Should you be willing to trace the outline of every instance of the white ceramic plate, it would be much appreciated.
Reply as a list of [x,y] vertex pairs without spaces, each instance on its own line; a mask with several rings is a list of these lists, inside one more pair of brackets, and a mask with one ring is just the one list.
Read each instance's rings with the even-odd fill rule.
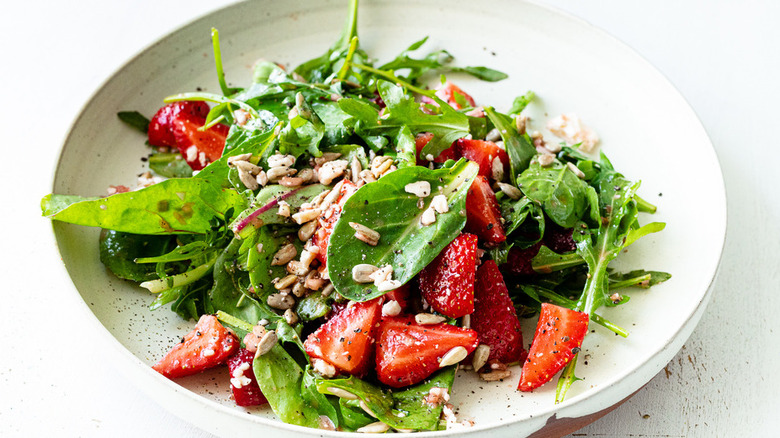
[[[360,13],[360,42],[369,53],[385,61],[425,34],[431,37],[424,49],[446,48],[455,55],[458,65],[486,65],[510,73],[508,81],[489,83],[451,76],[480,102],[508,109],[514,96],[533,90],[539,98],[529,109],[533,129],[541,129],[546,117],[573,111],[600,134],[604,151],[627,177],[644,181],[640,194],[660,207],[656,216],[643,219],[667,222],[666,231],[643,239],[620,258],[618,268],[643,268],[672,272],[672,280],[651,290],[633,292],[630,304],[602,312],[609,319],[631,331],[630,337],[622,340],[596,326],[584,343],[582,356],[589,355],[588,366],[581,360],[576,373],[585,380],[574,384],[564,404],[553,405],[554,382],[529,395],[515,392],[519,373],[502,383],[485,383],[464,372],[456,380],[452,400],[459,408],[460,418],[475,420],[475,426],[458,433],[469,434],[491,431],[491,436],[524,436],[539,430],[563,434],[560,419],[594,419],[594,415],[620,402],[644,385],[673,357],[691,333],[704,310],[720,257],[726,230],[725,194],[719,164],[705,132],[690,107],[663,76],[629,48],[585,22],[539,5],[511,0],[490,2],[456,1],[423,2],[387,0],[363,2]],[[202,18],[169,35],[128,62],[99,89],[75,122],[65,143],[54,180],[53,192],[67,194],[102,195],[110,184],[132,184],[142,167],[140,158],[147,153],[142,137],[117,121],[115,114],[121,110],[137,110],[151,116],[166,95],[198,88],[217,92],[209,35],[212,25],[220,30],[225,68],[230,83],[248,84],[254,60],[262,57],[292,66],[323,52],[337,36],[346,15],[345,1],[295,2],[254,1],[237,4]],[[150,294],[108,274],[97,258],[97,230],[57,223],[54,228],[61,255],[79,295],[96,319],[99,333],[117,347],[117,363],[136,384],[177,415],[218,435],[285,431],[286,436],[344,436],[279,423],[268,409],[252,409],[250,415],[230,401],[226,373],[221,369],[171,383],[148,367],[193,326],[165,309],[149,312]],[[526,323],[526,342],[531,342],[534,320]]]

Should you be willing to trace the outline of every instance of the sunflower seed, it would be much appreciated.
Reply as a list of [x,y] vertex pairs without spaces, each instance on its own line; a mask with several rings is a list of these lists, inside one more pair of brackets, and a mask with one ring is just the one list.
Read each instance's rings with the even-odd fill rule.
[[301,226],[298,232],[298,236],[301,241],[308,241],[313,235],[318,227],[318,221],[310,221]]
[[431,206],[437,213],[441,214],[449,212],[449,207],[447,201],[446,195],[437,195],[432,198]]
[[514,200],[520,199],[522,196],[522,192],[516,187],[506,183],[498,182],[497,184],[500,190],[510,198]]
[[260,340],[257,346],[257,350],[256,355],[261,356],[269,352],[276,344],[278,340],[278,337],[275,331],[271,330],[266,332]]
[[490,346],[483,344],[479,344],[475,350],[472,359],[472,364],[473,368],[477,371],[483,367],[487,362],[490,352]]
[[567,166],[578,178],[583,179],[585,178],[585,175],[577,166],[570,162],[567,162]]
[[491,168],[492,176],[495,181],[502,181],[504,178],[504,166],[502,162],[499,157],[495,157],[492,162]]
[[273,257],[271,264],[271,266],[279,266],[287,264],[287,263],[297,256],[297,250],[293,244],[287,244],[280,249]]
[[292,275],[288,275],[274,283],[274,287],[278,290],[285,289],[290,287],[297,281],[297,277],[298,276],[290,274]]
[[291,308],[295,305],[295,300],[293,296],[287,293],[277,293],[269,295],[267,299],[267,303],[270,307],[281,310],[286,310]]
[[446,320],[443,316],[436,315],[429,313],[419,313],[415,315],[415,320],[417,323],[422,325],[437,324],[445,321]]
[[390,427],[386,424],[380,421],[372,423],[357,429],[356,428],[356,432],[363,433],[384,433],[388,431]]
[[284,313],[283,316],[285,320],[289,325],[293,325],[297,323],[299,319],[296,313],[291,309],[287,309]]
[[352,277],[355,282],[360,283],[370,283],[374,281],[371,276],[380,269],[373,265],[369,264],[359,264],[354,266],[352,270]]
[[443,368],[444,367],[456,364],[460,362],[468,356],[468,352],[465,348],[461,346],[457,346],[448,351],[441,359],[439,366]]
[[358,239],[372,246],[376,246],[378,243],[381,236],[378,232],[361,224],[353,222],[349,222],[350,227],[351,227],[356,231],[354,236]]
[[299,225],[312,221],[321,215],[321,210],[317,209],[312,209],[310,210],[300,211],[292,215],[292,219]]
[[323,164],[318,171],[319,179],[321,183],[325,185],[329,185],[335,179],[343,175],[346,169],[349,164],[346,160],[335,160]]
[[555,158],[556,157],[552,154],[547,153],[539,155],[538,159],[540,166],[544,167],[548,167],[549,166],[554,162]]

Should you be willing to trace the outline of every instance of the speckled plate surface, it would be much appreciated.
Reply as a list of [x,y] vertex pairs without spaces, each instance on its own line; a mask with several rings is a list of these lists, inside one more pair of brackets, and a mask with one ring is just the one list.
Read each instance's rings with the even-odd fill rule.
[[[553,405],[554,383],[527,395],[516,392],[519,369],[505,382],[486,383],[463,371],[456,379],[452,400],[458,407],[460,418],[474,420],[474,428],[423,435],[482,434],[517,437],[538,433],[562,434],[561,421],[575,428],[633,393],[648,381],[674,356],[693,330],[709,299],[708,291],[716,273],[726,230],[725,192],[717,158],[703,128],[686,102],[660,73],[622,43],[582,21],[535,4],[511,0],[486,3],[463,1],[365,1],[361,6],[359,31],[364,49],[381,60],[388,59],[422,36],[429,35],[428,49],[447,48],[461,65],[486,65],[507,72],[511,78],[497,84],[450,76],[480,102],[506,110],[515,96],[532,89],[540,98],[528,109],[533,129],[542,129],[548,116],[573,111],[601,135],[603,149],[626,177],[642,180],[641,195],[660,207],[653,219],[669,224],[663,233],[644,238],[621,257],[617,269],[644,268],[672,272],[673,280],[647,291],[632,291],[630,304],[602,311],[607,318],[631,331],[629,338],[621,340],[598,326],[586,339],[581,357],[588,356],[587,366],[581,360],[576,373],[585,380],[574,384],[565,403]],[[219,28],[227,78],[235,84],[249,83],[253,62],[260,57],[292,66],[323,52],[337,36],[347,11],[345,1],[295,2],[254,1],[237,4],[204,17],[176,31],[133,58],[99,89],[75,122],[64,145],[54,180],[54,193],[102,196],[111,184],[132,185],[144,165],[139,159],[147,153],[143,138],[117,121],[115,114],[121,110],[137,110],[152,115],[164,96],[200,87],[211,92],[218,89],[211,56],[210,27]],[[190,422],[221,436],[263,431],[293,436],[345,436],[279,423],[268,408],[247,410],[233,406],[224,369],[170,382],[148,367],[193,326],[167,310],[148,311],[149,293],[110,275],[98,260],[97,230],[57,223],[54,228],[59,250],[77,291],[73,299],[83,300],[96,322],[96,334],[115,347],[115,365],[159,403]],[[526,342],[530,341],[535,320],[525,323]],[[433,17],[422,27],[420,17]]]

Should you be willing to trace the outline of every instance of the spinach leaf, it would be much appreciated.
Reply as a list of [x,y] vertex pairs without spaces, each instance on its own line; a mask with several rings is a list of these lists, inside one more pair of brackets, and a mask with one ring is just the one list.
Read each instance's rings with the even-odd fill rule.
[[137,111],[122,111],[117,113],[118,118],[123,122],[129,126],[143,133],[147,133],[150,120]]
[[277,344],[266,354],[256,356],[253,361],[253,371],[263,394],[267,399],[273,411],[280,419],[286,423],[315,428],[320,428],[320,416],[325,415],[333,421],[334,425],[338,426],[338,416],[334,408],[323,395],[316,391],[315,379],[309,370],[304,370],[281,345]]
[[[380,267],[388,264],[393,267],[393,279],[405,283],[433,260],[445,246],[457,236],[465,224],[465,206],[466,194],[479,168],[475,163],[462,159],[452,167],[435,170],[415,166],[403,168],[384,176],[380,180],[363,186],[348,199],[331,236],[328,251],[328,270],[332,283],[341,295],[352,300],[365,301],[384,294],[372,284],[358,284],[352,278],[352,269],[355,265],[367,263]],[[421,226],[421,215],[430,204],[434,195],[446,195],[449,212],[436,215],[436,222],[427,226]],[[360,223],[380,233],[381,237],[377,246],[371,246],[355,238],[350,222]],[[431,194],[424,199],[405,191],[405,185],[423,180],[430,184]],[[417,205],[421,198],[422,209]]]
[[312,184],[297,189],[293,189],[278,185],[270,185],[262,189],[255,197],[253,205],[240,213],[231,223],[231,227],[241,238],[246,239],[260,226],[272,224],[293,224],[288,217],[278,215],[278,201],[286,201],[294,211],[299,209],[302,204],[309,201],[328,188],[322,184]]
[[155,256],[163,254],[176,244],[174,236],[153,236],[124,233],[111,230],[102,230],[99,242],[100,261],[115,275],[120,278],[139,282],[156,278],[155,271],[155,266],[140,264],[135,261],[137,258]]
[[522,173],[517,180],[517,184],[525,195],[535,202],[541,205],[548,217],[563,228],[571,228],[582,218],[590,204],[588,198],[594,189],[576,175],[566,166],[556,161],[553,165],[544,168],[537,162],[532,163],[529,168]]
[[509,157],[510,165],[510,180],[513,185],[518,185],[517,181],[518,175],[529,167],[532,159],[536,154],[536,150],[531,139],[527,133],[520,134],[515,127],[515,122],[511,117],[497,112],[491,107],[486,107],[484,110],[489,119],[498,130],[504,142],[505,148]]
[[91,226],[138,234],[159,234],[208,233],[212,228],[213,218],[225,219],[223,213],[229,209],[242,210],[246,208],[246,200],[233,189],[219,189],[200,179],[189,179],[169,179],[137,191],[116,194],[103,198],[82,198],[74,196],[51,194],[43,198],[42,205],[43,215],[52,219],[80,225]]
[[298,301],[296,308],[296,312],[302,321],[312,321],[325,316],[331,311],[331,307],[330,303],[334,300],[330,297],[324,297],[321,292],[317,291],[306,296]]
[[149,168],[161,176],[168,178],[187,178],[192,176],[192,169],[183,158],[180,152],[176,152],[174,153],[155,153],[149,156]]
[[395,142],[397,155],[396,156],[399,168],[416,165],[416,142],[414,137],[408,127],[404,126],[399,131],[396,137]]

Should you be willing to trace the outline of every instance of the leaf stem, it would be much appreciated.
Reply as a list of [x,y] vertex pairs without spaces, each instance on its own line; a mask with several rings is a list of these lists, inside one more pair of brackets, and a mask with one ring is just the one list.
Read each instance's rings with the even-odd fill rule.
[[257,111],[252,107],[246,103],[238,100],[212,93],[196,92],[187,92],[166,97],[163,101],[167,103],[190,100],[197,101],[205,101],[219,103],[227,103],[236,105],[248,112],[252,116],[256,118],[258,115]]
[[219,40],[219,33],[216,28],[212,28],[211,30],[213,51],[214,55],[218,79],[220,87],[222,91],[225,96],[232,94],[233,90],[229,88],[226,82],[222,63],[221,50]]
[[649,283],[653,275],[649,274],[631,278],[625,280],[612,282],[609,286],[610,291],[633,286],[637,286],[645,288],[649,286],[642,286],[641,283],[645,282]]
[[577,353],[565,367],[557,383],[555,402],[557,404],[563,401],[568,390],[574,382],[581,379],[577,378],[574,373],[579,353]]
[[140,283],[140,286],[145,288],[154,293],[158,293],[176,287],[187,285],[193,283],[208,274],[212,269],[216,259],[216,257],[210,261],[185,272],[180,274],[160,279],[147,281]]
[[216,316],[218,320],[224,323],[245,331],[250,332],[254,329],[253,325],[241,319],[227,313],[221,310],[216,311]]
[[435,91],[431,90],[426,90],[413,85],[401,79],[389,72],[361,64],[355,63],[350,63],[351,66],[369,72],[386,79],[398,85],[408,89],[416,93],[433,98],[435,95]]
[[344,80],[347,75],[349,71],[353,56],[358,46],[359,39],[355,35],[350,41],[348,51],[346,55],[344,63],[341,68],[337,75],[338,80]]

